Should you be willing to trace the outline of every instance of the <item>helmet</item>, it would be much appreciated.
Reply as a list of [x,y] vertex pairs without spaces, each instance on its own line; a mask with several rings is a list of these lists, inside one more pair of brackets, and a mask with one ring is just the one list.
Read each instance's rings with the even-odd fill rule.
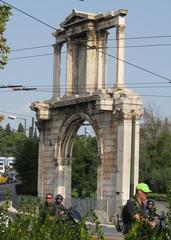
[[148,201],[147,199],[146,205],[150,205],[154,206],[155,203],[154,200],[150,199]]
[[55,198],[55,200],[60,199],[62,201],[63,200],[63,196],[61,194],[57,194]]

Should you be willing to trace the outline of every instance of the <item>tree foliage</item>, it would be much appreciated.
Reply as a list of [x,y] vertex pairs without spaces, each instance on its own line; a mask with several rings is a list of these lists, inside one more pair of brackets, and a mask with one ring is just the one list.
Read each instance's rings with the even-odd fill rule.
[[37,187],[38,167],[38,143],[37,139],[31,138],[25,138],[20,145],[17,146],[16,151],[16,163],[15,161],[14,167],[16,170],[18,174],[19,179],[21,180],[21,184],[17,186],[16,190],[19,192],[20,191],[24,194],[31,194],[36,195],[37,193]]
[[0,129],[0,156],[7,157],[11,157],[16,155],[16,147],[21,144],[21,143],[26,136],[21,133],[12,131],[11,128],[9,124],[8,123],[6,127],[4,130],[1,126]]
[[84,136],[77,136],[73,149],[73,155],[72,176],[72,188],[76,193],[78,197],[89,197],[94,193],[96,192],[97,184],[97,166],[98,162],[97,161],[97,145],[96,138],[94,137],[88,136],[90,137]]
[[17,131],[23,133],[25,132],[25,130],[22,123],[19,123]]
[[168,184],[171,180],[171,135],[170,126],[167,119],[163,120],[151,107],[145,109],[143,123],[141,127],[140,148],[140,180],[149,183],[153,191],[162,193],[166,193]]
[[43,223],[42,222],[40,216],[36,213],[36,209],[38,205],[34,199],[29,197],[22,202],[21,208],[18,214],[15,219],[9,218],[7,214],[8,202],[3,204],[0,208],[0,231],[2,240],[26,240],[30,239],[39,240],[45,239],[50,240],[89,240],[94,239],[93,235],[96,235],[96,239],[102,240],[104,239],[102,229],[98,220],[94,212],[90,212],[89,214],[95,227],[94,228],[86,226],[86,217],[76,224],[72,219],[66,216],[64,217],[59,217],[51,216],[51,218],[47,217]]
[[7,57],[10,50],[10,49],[7,45],[7,41],[5,37],[4,38],[4,34],[6,27],[6,25],[8,21],[11,14],[11,8],[9,6],[2,4],[0,4],[0,69],[4,68],[4,67],[7,63]]

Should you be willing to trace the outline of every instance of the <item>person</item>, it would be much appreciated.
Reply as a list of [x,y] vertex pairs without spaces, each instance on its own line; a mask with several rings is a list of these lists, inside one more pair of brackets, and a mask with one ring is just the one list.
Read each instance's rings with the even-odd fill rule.
[[147,198],[147,194],[151,192],[150,188],[149,187],[146,183],[139,183],[136,187],[136,192],[134,197],[128,200],[125,206],[124,207],[124,212],[121,214],[125,215],[121,217],[125,218],[123,219],[124,225],[124,233],[128,233],[131,228],[133,224],[133,223],[143,221],[148,225],[151,227],[149,228],[154,228],[155,226],[155,222],[148,219],[145,202]]
[[49,220],[54,219],[56,212],[56,206],[53,201],[53,194],[51,193],[46,193],[45,200],[45,202],[40,205],[39,208],[39,215],[42,222],[43,224],[45,220],[47,218]]
[[63,199],[63,196],[61,194],[57,194],[55,198],[56,207],[56,211],[55,215],[58,216],[64,215],[66,213],[67,209],[62,203]]
[[150,199],[149,198],[146,202],[147,216],[149,220],[154,221],[156,217],[157,218],[160,218],[159,214],[156,213],[156,208],[154,200]]

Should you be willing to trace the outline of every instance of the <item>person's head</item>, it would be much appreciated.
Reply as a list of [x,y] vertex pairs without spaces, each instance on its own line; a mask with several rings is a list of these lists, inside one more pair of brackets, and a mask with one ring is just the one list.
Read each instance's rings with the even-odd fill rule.
[[57,194],[55,198],[55,200],[57,204],[61,204],[61,203],[63,200],[63,196],[61,194]]
[[146,203],[147,210],[148,209],[152,209],[153,208],[155,204],[154,200],[150,199],[148,199]]
[[45,195],[46,199],[47,200],[45,200],[48,204],[52,202],[53,200],[53,194],[51,193],[46,193],[46,197]]
[[151,192],[151,191],[148,185],[144,183],[139,183],[136,187],[136,194],[137,196],[141,202],[145,201],[147,198],[147,194]]

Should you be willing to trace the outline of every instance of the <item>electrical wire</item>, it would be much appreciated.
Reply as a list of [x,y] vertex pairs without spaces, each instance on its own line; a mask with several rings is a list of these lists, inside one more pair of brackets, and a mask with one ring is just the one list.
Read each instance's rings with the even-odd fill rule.
[[[148,73],[163,79],[168,81],[170,84],[171,80],[171,79],[166,77],[154,72],[143,67],[141,67],[135,64],[122,59],[118,58],[117,57],[105,52],[101,51],[98,52],[104,53],[103,54],[115,59],[116,59],[125,63],[128,65],[132,66],[133,67],[141,70]],[[46,53],[48,54],[43,54],[33,55],[21,57],[10,58],[8,59],[9,61],[12,60],[24,59],[33,58],[47,56],[53,55],[53,53]],[[88,46],[86,47],[89,47],[91,50],[91,46],[86,45]],[[98,51],[97,48],[96,51]]]
[[18,115],[31,118],[33,117],[30,115],[22,114],[13,112],[3,111],[5,110],[0,110],[0,113],[10,114],[14,115]]
[[[166,43],[164,44],[151,44],[135,45],[129,45],[117,47],[116,46],[112,47],[101,47],[97,49],[114,49],[118,48],[116,49],[121,48],[136,48],[151,47],[166,47],[171,46],[171,43]],[[53,44],[49,45],[45,45],[39,46],[29,47],[17,49],[11,49],[10,52],[15,52],[20,51],[31,50],[43,48],[53,47]],[[60,52],[63,53],[67,53],[65,52]]]
[[14,52],[21,51],[30,50],[44,48],[52,47],[52,45],[41,45],[39,46],[29,47],[17,49],[11,49],[10,52]]
[[5,3],[3,4],[7,5],[12,8],[18,11],[31,18],[44,25],[56,31],[57,29],[45,22],[33,16],[18,8],[13,5],[10,4],[2,0],[0,0],[0,2]]
[[[120,59],[108,53],[101,52],[101,53],[105,54],[110,57],[114,58],[120,61],[122,61],[127,64],[134,67],[151,74],[155,76],[159,77],[168,81],[171,82],[171,79],[170,79],[159,74],[155,73],[154,72],[139,66],[133,63],[131,63],[122,59]],[[42,21],[37,18],[36,18],[20,9],[19,9],[12,5],[2,0],[0,0],[0,1],[9,6],[15,9],[39,22],[55,30],[57,29],[48,24]],[[171,35],[159,35],[157,36],[151,36],[139,37],[123,38],[126,39],[141,39],[158,38],[171,37]],[[19,59],[30,58],[44,56],[48,56],[53,54],[49,53],[47,54],[42,54],[29,56],[19,57],[8,59],[10,60]],[[91,50],[91,46],[86,45],[88,46]],[[150,45],[149,45],[147,46],[152,46]],[[141,47],[143,46],[142,44]],[[97,48],[96,50],[98,51]],[[128,47],[130,47],[129,45]]]
[[[139,66],[135,64],[119,58],[108,53],[101,51],[98,52],[100,52],[108,56],[118,60],[127,64],[131,66],[141,70],[148,73],[163,79],[166,80],[170,81],[169,82],[170,84],[171,80],[171,79],[168,78],[154,72],[145,68]],[[87,46],[91,48],[91,46],[88,46],[87,44]],[[97,49],[96,50],[98,51]]]
[[[56,31],[58,29],[45,22],[37,18],[18,8],[13,5],[6,2],[7,1],[0,0],[0,2],[1,2],[20,12],[29,17],[41,23],[46,26],[51,28],[52,29]],[[167,34],[169,35],[159,35],[147,36],[143,36],[129,37],[125,37],[124,36],[124,40],[131,40],[148,39],[165,38],[171,38],[171,35]],[[85,29],[83,28],[87,29],[87,27],[80,27],[80,29]],[[110,39],[113,40],[117,40],[117,38],[112,38],[114,39]],[[89,39],[88,41],[95,41],[90,39]],[[119,39],[123,39],[123,38],[119,38]],[[75,30],[78,31],[78,30],[79,29]],[[74,33],[74,31],[71,32]],[[115,22],[114,20],[113,22]],[[105,27],[105,24],[104,25]],[[86,41],[87,43],[87,40]]]
[[[140,94],[138,95],[133,95],[131,96],[150,97],[155,97],[166,98],[170,98],[171,96],[171,95],[161,95],[153,94],[155,95],[149,94]],[[51,90],[43,90],[38,89],[34,90],[30,90],[29,92],[31,91],[37,93],[35,92],[45,93],[49,93],[56,92],[58,91],[53,91],[53,89]],[[74,91],[67,91],[68,94],[77,95],[81,94],[85,94],[85,96],[88,96],[90,95],[86,95],[86,93],[84,92],[80,93],[82,92]],[[17,91],[7,90],[5,91],[0,91],[0,93],[14,92],[17,93],[15,92],[19,93],[18,92],[22,93],[20,92],[24,93],[21,91]]]
[[[122,86],[125,87],[128,85],[134,85],[130,87],[133,88],[169,88],[171,87],[170,83],[166,82],[167,85],[151,85],[154,84],[163,84],[163,82],[149,82],[145,83],[141,82],[143,83],[126,83]],[[24,85],[24,88],[36,88],[31,90],[37,90],[37,88],[41,88],[57,89],[64,90],[67,88],[65,87],[73,87],[73,85],[63,84],[59,84],[61,85],[55,85],[57,86],[51,85]],[[94,84],[79,84],[79,90],[83,89],[84,91],[85,87],[92,88],[94,91]],[[101,84],[101,88],[103,89],[114,88],[114,84],[107,83],[105,84]],[[11,86],[10,84],[8,85],[0,85],[0,89],[13,88],[14,88],[12,84]],[[136,86],[137,84],[142,86]],[[85,91],[81,92],[84,93],[84,92]],[[141,85],[143,84],[144,86]],[[23,86],[22,84],[21,86]],[[99,87],[100,89],[100,86]]]
[[47,53],[45,54],[31,55],[28,56],[18,57],[9,58],[8,60],[10,61],[13,60],[24,59],[33,58],[47,56],[51,56],[55,53]]

